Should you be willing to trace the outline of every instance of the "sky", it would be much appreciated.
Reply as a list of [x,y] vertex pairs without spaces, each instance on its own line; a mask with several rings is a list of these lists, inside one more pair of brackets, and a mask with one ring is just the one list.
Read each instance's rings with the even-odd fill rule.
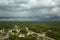
[[[60,0],[0,0],[0,21],[60,21]],[[10,17],[8,18],[3,18],[5,17]],[[13,19],[13,17],[14,17],[14,18]]]

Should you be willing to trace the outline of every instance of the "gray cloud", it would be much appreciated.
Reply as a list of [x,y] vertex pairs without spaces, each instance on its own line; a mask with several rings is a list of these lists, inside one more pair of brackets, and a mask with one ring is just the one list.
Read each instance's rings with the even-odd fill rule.
[[[60,0],[0,0],[0,17],[36,17],[37,19],[34,19],[34,18],[30,19],[34,21],[34,20],[37,20],[38,21],[39,20],[40,21],[40,20],[45,20],[45,19],[48,20],[48,19],[50,20],[50,19],[52,20],[51,18],[54,18],[54,20],[60,20],[60,11],[59,11],[60,10]],[[0,19],[0,20],[11,20],[11,19]],[[29,18],[25,20],[30,20]],[[12,19],[12,20],[16,20],[16,19]],[[56,17],[57,17],[57,18]],[[59,17],[59,18],[58,17]],[[58,19],[57,19],[58,18]],[[23,19],[22,20],[23,20]]]

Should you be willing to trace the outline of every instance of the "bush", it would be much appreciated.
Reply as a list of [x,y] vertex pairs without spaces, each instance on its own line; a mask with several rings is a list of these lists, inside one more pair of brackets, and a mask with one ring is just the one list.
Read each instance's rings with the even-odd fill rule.
[[6,40],[19,40],[20,38],[16,35],[10,35],[8,39]]

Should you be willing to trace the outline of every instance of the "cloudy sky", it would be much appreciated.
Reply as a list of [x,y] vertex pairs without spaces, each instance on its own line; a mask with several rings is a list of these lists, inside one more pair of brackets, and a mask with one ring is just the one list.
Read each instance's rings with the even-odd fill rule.
[[[60,21],[60,0],[0,0],[0,21]],[[8,17],[9,18],[4,18],[4,17]],[[25,17],[26,17],[26,18],[25,19]]]

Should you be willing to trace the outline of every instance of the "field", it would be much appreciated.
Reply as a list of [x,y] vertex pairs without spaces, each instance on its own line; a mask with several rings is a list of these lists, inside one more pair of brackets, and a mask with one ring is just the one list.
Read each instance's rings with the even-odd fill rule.
[[60,22],[0,22],[0,40],[60,40]]

